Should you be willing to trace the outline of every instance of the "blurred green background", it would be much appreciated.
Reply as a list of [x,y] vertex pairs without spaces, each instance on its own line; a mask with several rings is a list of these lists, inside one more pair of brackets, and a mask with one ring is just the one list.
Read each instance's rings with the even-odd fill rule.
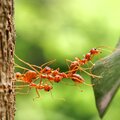
[[[33,64],[40,65],[48,61],[56,59],[57,61],[50,66],[54,68],[60,67],[61,71],[67,71],[67,66],[65,60],[66,59],[74,60],[75,56],[81,57],[91,49],[91,48],[99,46],[109,46],[114,48],[119,38],[120,32],[120,0],[57,0],[15,0],[15,15],[16,37],[16,46],[15,51],[18,56],[24,60],[28,62]],[[53,85],[52,96],[50,92],[47,93],[43,91],[40,92],[41,98],[33,101],[33,99],[36,95],[35,90],[33,90],[27,95],[17,95],[16,100],[16,113],[15,120],[62,120],[60,119],[69,120],[100,120],[97,111],[95,104],[94,95],[92,88],[84,85],[79,86],[81,87],[66,85],[61,83]],[[104,120],[119,120],[120,105],[119,101],[120,97],[120,92],[118,92],[109,109],[103,119]],[[103,57],[109,53],[103,50],[103,53],[95,58],[94,61]],[[83,76],[88,84],[90,81],[90,77],[83,75]],[[17,62],[18,64],[22,65],[21,63]]]

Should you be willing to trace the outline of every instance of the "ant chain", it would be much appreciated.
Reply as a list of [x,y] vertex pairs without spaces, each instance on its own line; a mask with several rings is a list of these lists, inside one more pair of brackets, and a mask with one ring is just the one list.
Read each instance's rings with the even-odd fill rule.
[[[15,57],[20,61],[30,67],[31,69],[21,66],[15,63],[15,67],[19,67],[18,68],[28,71],[23,74],[17,74],[16,72],[16,78],[18,82],[20,81],[28,84],[25,86],[24,85],[17,88],[16,86],[16,89],[20,89],[26,87],[29,87],[29,90],[33,88],[36,90],[37,97],[35,98],[39,98],[40,97],[39,90],[45,89],[43,90],[46,91],[50,91],[53,87],[47,84],[45,84],[43,83],[43,79],[47,79],[50,83],[55,82],[59,82],[63,79],[65,78],[70,79],[74,82],[81,84],[83,84],[89,86],[93,86],[93,84],[87,84],[83,78],[78,74],[77,73],[78,71],[83,72],[92,77],[97,78],[102,78],[102,76],[98,76],[88,72],[87,70],[91,70],[94,66],[94,63],[90,60],[92,60],[94,56],[99,55],[97,54],[101,53],[101,49],[99,48],[97,49],[93,48],[85,55],[83,59],[78,59],[80,58],[75,57],[75,60],[73,61],[66,59],[66,63],[68,67],[68,71],[64,72],[60,72],[60,70],[59,68],[55,69],[53,69],[47,66],[49,65],[56,61],[57,60],[53,60],[45,63],[40,66],[39,66],[32,64],[29,63],[25,61],[20,58],[15,54]],[[92,64],[93,65],[89,68],[85,68],[82,66],[88,63],[88,62]],[[38,80],[40,81],[38,85],[38,83],[34,83]],[[70,64],[67,63],[69,62]]]

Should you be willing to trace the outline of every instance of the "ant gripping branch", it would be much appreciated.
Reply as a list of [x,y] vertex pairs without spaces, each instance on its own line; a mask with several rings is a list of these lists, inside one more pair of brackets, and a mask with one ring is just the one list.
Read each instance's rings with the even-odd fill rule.
[[[43,68],[41,68],[47,64],[49,64],[53,62],[54,61],[56,60],[51,61],[44,64],[39,67],[39,66],[28,64],[30,63],[26,62],[20,58],[16,55],[14,56],[20,61],[27,65],[35,72],[36,72],[37,75],[41,78],[41,77],[45,78],[47,77],[46,76],[42,74],[48,74],[53,70],[51,68],[47,66]],[[21,68],[25,70],[28,70],[29,72],[29,69],[16,64],[15,63],[16,67],[17,67]],[[39,72],[36,68],[39,68],[40,70]],[[45,77],[44,77],[44,76],[45,76]]]
[[[35,82],[39,77],[40,81],[39,84],[40,84],[40,86],[43,81],[43,79],[46,79],[51,82],[60,82],[63,78],[67,78],[67,76],[64,72],[60,72],[60,69],[59,68],[55,69],[55,70],[47,66],[46,65],[43,69],[41,66],[39,67],[35,65],[32,65],[24,61],[17,56],[15,55],[17,58],[19,60],[27,65],[33,69],[34,70],[30,70],[27,68],[25,68],[21,66],[16,64],[17,67],[27,70],[28,71],[24,74],[18,73],[16,73],[17,82],[19,78],[20,80],[29,84],[34,81]],[[40,68],[39,69],[39,70],[36,69]],[[47,63],[49,63],[48,61]]]
[[42,85],[44,84],[36,84],[32,82],[31,84],[30,82],[30,86],[29,84],[30,88],[43,89],[45,90],[43,91],[50,91],[53,87],[47,84]]
[[95,77],[102,78],[99,76],[97,76],[90,73],[85,70],[89,69],[93,69],[91,68],[95,65],[91,62],[92,63],[92,67],[88,68],[83,68],[82,66],[86,64],[90,61],[91,61],[94,56],[102,52],[98,49],[92,48],[85,56],[83,59],[81,59],[77,57],[76,56],[74,61],[66,60],[71,63],[69,66],[69,73],[75,74],[73,73],[75,73],[79,70],[84,72],[89,75],[93,77]]
[[25,74],[21,74],[20,72],[17,72],[15,75],[17,80],[21,80],[21,81],[26,83],[30,83],[35,79],[37,79],[37,73],[31,70],[27,71]]
[[[44,83],[38,84],[36,84],[32,82],[30,83],[28,83],[30,84],[26,86],[29,87],[29,89],[27,93],[19,93],[21,94],[25,94],[29,93],[32,88],[35,88],[37,96],[36,98],[39,98],[40,96],[38,89],[39,90],[43,90],[47,92],[49,92],[52,88],[53,90],[53,87],[47,84],[42,84]],[[19,86],[18,89],[25,87],[25,86]]]
[[[40,79],[45,78],[43,79],[47,79],[51,82],[52,81],[56,82],[60,82],[63,78],[67,78],[67,76],[64,72],[60,72],[60,69],[59,68],[55,69],[55,70],[47,66],[46,66],[43,68],[36,66],[37,65],[32,65],[32,66],[40,69],[39,76]],[[41,81],[42,83],[42,80]]]

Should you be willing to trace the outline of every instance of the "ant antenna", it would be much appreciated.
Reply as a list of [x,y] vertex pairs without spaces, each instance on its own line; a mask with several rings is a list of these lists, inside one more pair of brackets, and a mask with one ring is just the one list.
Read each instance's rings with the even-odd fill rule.
[[30,70],[30,69],[23,67],[15,63],[15,67],[22,68],[20,69],[26,70]]
[[26,62],[20,58],[15,54],[14,54],[17,59],[27,65],[39,74],[39,73],[32,65],[27,62]]
[[88,75],[94,78],[102,78],[102,76],[98,76],[93,74],[86,71],[80,67],[79,66],[79,70],[84,72]]
[[[95,47],[99,50],[103,50],[111,53],[111,52],[115,50],[117,48],[113,48],[108,46],[97,46],[99,47]],[[106,48],[108,49],[103,49]]]
[[57,60],[55,59],[50,61],[49,61],[45,63],[40,66],[41,67],[52,64],[53,63]]
[[52,64],[52,63],[56,61],[56,59],[49,61],[41,65],[40,67],[36,65],[31,64],[31,66],[41,69],[42,69],[43,66]]

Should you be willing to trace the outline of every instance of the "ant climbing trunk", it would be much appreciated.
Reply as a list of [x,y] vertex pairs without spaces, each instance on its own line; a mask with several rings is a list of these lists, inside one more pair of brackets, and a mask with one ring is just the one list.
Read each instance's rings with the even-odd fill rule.
[[13,0],[0,0],[0,120],[14,120],[15,110],[15,99],[14,82],[14,60],[13,58],[14,54],[15,36],[13,20],[13,10],[14,12],[13,5]]

